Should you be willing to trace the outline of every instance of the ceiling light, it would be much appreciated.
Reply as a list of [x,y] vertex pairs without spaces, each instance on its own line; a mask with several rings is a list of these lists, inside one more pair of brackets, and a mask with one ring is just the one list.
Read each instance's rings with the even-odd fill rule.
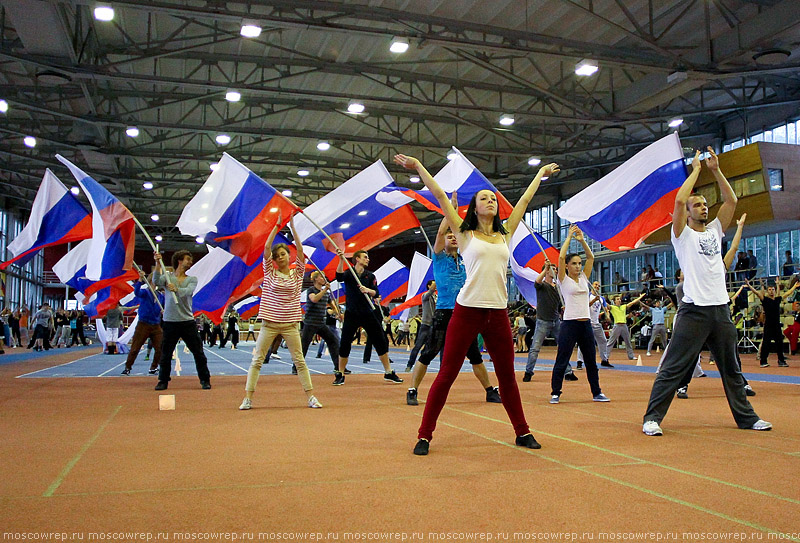
[[273,213],[277,213],[279,210],[279,208],[277,207],[272,207],[274,208],[270,208],[270,212]]
[[682,118],[675,118],[671,120],[670,120],[668,124],[669,127],[674,128],[679,126],[684,123]]
[[80,194],[80,189],[77,187],[72,187],[70,190],[71,193],[76,196]]
[[311,173],[309,171],[304,169],[301,169],[297,171],[297,175],[303,177],[307,176]]
[[146,190],[151,190],[153,187],[153,183],[151,182],[144,182],[142,185],[142,187]]
[[545,176],[541,177],[540,181],[545,181],[549,179],[549,176]]
[[382,226],[382,230],[386,230],[390,228],[390,225],[387,224]]
[[137,127],[133,126],[129,126],[126,130],[126,135],[132,138],[133,138],[137,137],[140,133],[139,129]]
[[113,8],[109,6],[97,6],[94,10],[94,16],[96,20],[103,21],[111,21],[114,19],[115,13]]
[[579,62],[575,67],[575,74],[579,76],[590,76],[597,72],[599,68],[597,61],[588,59],[584,59]]
[[363,210],[358,213],[359,216],[365,216],[369,213],[365,210]]
[[356,246],[357,245],[353,242],[349,244],[348,247],[352,247],[351,248]]
[[418,183],[420,182],[420,178],[417,176],[412,176],[408,178],[411,183]]
[[537,157],[530,157],[528,160],[528,164],[531,166],[536,166],[540,164],[541,163],[541,159]]
[[513,115],[505,114],[501,116],[498,123],[504,126],[510,126],[514,124],[515,120]]
[[256,24],[248,23],[243,23],[241,27],[240,32],[241,36],[248,38],[255,38],[261,35],[262,28]]
[[287,197],[291,197],[293,194],[292,190],[287,189],[282,191],[282,194]]
[[151,220],[155,222],[159,221],[160,217],[158,216],[160,215],[154,214],[151,215]]
[[201,244],[205,242],[204,237],[200,236],[197,236],[195,239],[196,243]]
[[156,242],[160,242],[159,243],[163,241],[163,236],[159,235],[156,235],[154,238]]
[[366,107],[362,104],[357,102],[353,102],[349,104],[347,109],[348,113],[355,114],[359,114],[364,112],[365,108]]
[[458,154],[454,152],[452,152],[447,154],[447,159],[453,161],[451,160],[455,160],[458,156]]
[[26,146],[30,148],[34,148],[35,147],[37,142],[35,137],[30,136],[26,136],[23,141]]
[[420,230],[415,230],[414,232],[415,234],[419,234],[421,233]]
[[350,227],[350,223],[344,223],[340,225],[341,230],[342,229],[346,229]]
[[325,151],[329,150],[331,146],[329,142],[324,141],[320,141],[317,145],[317,149],[321,151]]
[[390,50],[392,53],[401,54],[406,52],[409,47],[409,43],[407,39],[404,38],[394,37],[390,46]]
[[230,143],[231,139],[230,135],[224,134],[220,134],[216,136],[215,140],[218,144],[222,145],[226,145]]
[[217,162],[213,162],[215,163],[210,163],[209,167],[211,171],[216,171],[219,167],[219,163]]
[[225,99],[230,102],[238,102],[241,98],[241,94],[237,91],[234,90],[230,90],[226,92]]
[[5,114],[8,110],[9,107],[7,101],[5,100],[0,100],[0,113],[1,113]]

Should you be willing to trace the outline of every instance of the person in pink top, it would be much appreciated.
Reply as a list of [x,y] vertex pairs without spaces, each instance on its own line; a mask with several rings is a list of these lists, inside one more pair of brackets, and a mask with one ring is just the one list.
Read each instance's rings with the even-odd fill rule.
[[251,409],[254,392],[267,351],[277,336],[281,334],[286,342],[297,370],[302,387],[308,398],[308,408],[322,408],[321,404],[314,395],[310,374],[304,359],[299,328],[299,324],[303,317],[300,302],[305,262],[302,246],[292,219],[290,225],[297,251],[296,264],[295,268],[290,268],[291,254],[287,245],[282,243],[272,245],[278,230],[278,225],[282,222],[280,216],[265,244],[263,261],[264,277],[258,319],[262,320],[261,328],[252,357],[245,388],[246,395],[239,408],[241,410]]
[[557,164],[549,164],[541,168],[503,225],[498,214],[497,195],[490,190],[477,191],[470,203],[463,221],[445,192],[416,158],[396,154],[394,161],[405,168],[417,171],[426,186],[436,198],[452,231],[456,235],[466,271],[466,281],[459,293],[447,331],[441,368],[431,387],[414,451],[415,455],[427,455],[438,417],[444,407],[449,391],[459,372],[470,344],[480,332],[494,364],[501,398],[516,435],[516,445],[533,449],[541,447],[530,432],[526,421],[514,372],[514,345],[507,310],[506,272],[509,259],[509,243],[543,177],[552,175],[560,170]]

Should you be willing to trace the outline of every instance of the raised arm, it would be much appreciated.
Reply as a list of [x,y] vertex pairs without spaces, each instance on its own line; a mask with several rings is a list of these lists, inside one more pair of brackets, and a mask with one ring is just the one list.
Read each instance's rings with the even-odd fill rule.
[[[776,289],[777,290],[779,294],[777,295],[782,295],[785,299],[786,298],[790,297],[800,284],[800,283],[795,282],[788,290],[781,294],[780,293],[780,291]],[[776,285],[780,284],[780,280],[776,280]]]
[[536,279],[535,282],[541,284],[552,266],[552,263],[547,259],[546,259],[544,264],[542,270]]
[[730,269],[738,250],[742,235],[743,227],[746,220],[746,213],[744,213],[737,222],[737,229],[728,251],[725,255],[723,260],[725,265],[726,271]]
[[632,301],[627,304],[628,307],[630,307],[636,304],[641,302],[645,295],[645,293],[642,293],[639,297]]
[[300,237],[297,232],[292,217],[289,223],[290,229],[292,233],[293,239],[297,252],[297,257],[300,262],[305,263],[305,256],[303,252],[303,247],[301,242]]
[[278,218],[265,243],[263,256],[265,260],[269,260],[271,257],[271,248],[275,238],[279,230],[282,219],[282,211],[278,210]]
[[699,157],[700,153],[698,150],[692,162],[692,171],[686,179],[681,187],[677,192],[673,211],[672,224],[673,232],[676,237],[680,237],[681,234],[686,225],[688,212],[687,207],[687,203],[701,171],[701,163]]
[[576,225],[570,225],[567,236],[563,243],[559,253],[557,276],[559,281],[563,281],[566,274],[566,256],[568,253],[570,241],[578,229]]
[[735,300],[741,293],[743,290],[745,286],[743,283],[736,292],[730,297],[731,301]]
[[[443,217],[438,229],[433,249],[433,252],[437,254],[442,252],[445,247],[445,239],[446,233],[449,227],[447,217]],[[457,199],[457,193],[453,192],[451,199],[452,206],[456,209],[458,208]]]
[[542,177],[549,177],[560,171],[559,166],[555,163],[550,163],[540,168],[536,175],[518,201],[508,218],[505,225],[508,232],[508,240],[513,235],[528,208],[531,200],[540,186]]
[[575,234],[575,238],[580,242],[583,248],[586,255],[586,261],[584,267],[583,272],[587,279],[590,277],[593,269],[594,256],[592,251],[590,247],[586,241],[582,232],[577,226],[575,226],[576,230]]
[[762,290],[758,290],[751,284],[747,278],[745,278],[745,283],[756,295],[759,299],[763,301],[764,296],[764,292]]
[[738,200],[737,196],[726,178],[719,168],[719,161],[711,146],[707,146],[710,155],[706,160],[706,164],[713,174],[719,187],[722,201],[723,202],[717,214],[717,218],[720,222],[723,231],[728,228],[733,217]]
[[395,163],[407,169],[414,170],[419,174],[421,179],[426,186],[437,200],[452,231],[456,233],[460,231],[460,227],[463,221],[455,209],[450,202],[445,192],[433,178],[417,158],[399,154],[394,157]]

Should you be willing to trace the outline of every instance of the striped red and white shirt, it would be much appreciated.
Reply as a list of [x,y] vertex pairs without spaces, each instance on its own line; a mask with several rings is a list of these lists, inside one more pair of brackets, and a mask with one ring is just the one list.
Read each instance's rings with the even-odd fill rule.
[[263,259],[264,280],[262,284],[261,300],[257,319],[267,320],[275,322],[300,322],[303,318],[300,301],[300,296],[302,289],[304,269],[304,262],[298,255],[295,268],[290,270],[288,275],[278,271],[271,259]]

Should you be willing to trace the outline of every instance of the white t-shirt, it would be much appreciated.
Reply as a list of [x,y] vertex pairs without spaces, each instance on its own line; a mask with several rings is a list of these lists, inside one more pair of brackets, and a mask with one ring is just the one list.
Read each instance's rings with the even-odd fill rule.
[[729,301],[725,280],[725,268],[721,253],[723,232],[719,220],[716,218],[707,225],[705,232],[697,232],[688,226],[684,227],[680,237],[675,237],[674,230],[670,227],[671,239],[680,265],[685,277],[683,302],[703,306],[727,305]]
[[603,301],[599,299],[589,306],[590,314],[590,321],[594,324],[599,324],[599,317],[603,310]]
[[564,301],[564,308],[563,321],[571,320],[586,319],[590,318],[589,306],[590,294],[590,287],[587,278],[582,272],[579,277],[578,281],[573,280],[569,275],[565,275],[563,281],[558,281]]
[[503,309],[507,307],[508,297],[506,285],[506,272],[510,255],[507,243],[491,243],[478,238],[471,233],[467,234],[468,242],[461,252],[466,272],[466,281],[456,299],[457,303],[465,307]]

